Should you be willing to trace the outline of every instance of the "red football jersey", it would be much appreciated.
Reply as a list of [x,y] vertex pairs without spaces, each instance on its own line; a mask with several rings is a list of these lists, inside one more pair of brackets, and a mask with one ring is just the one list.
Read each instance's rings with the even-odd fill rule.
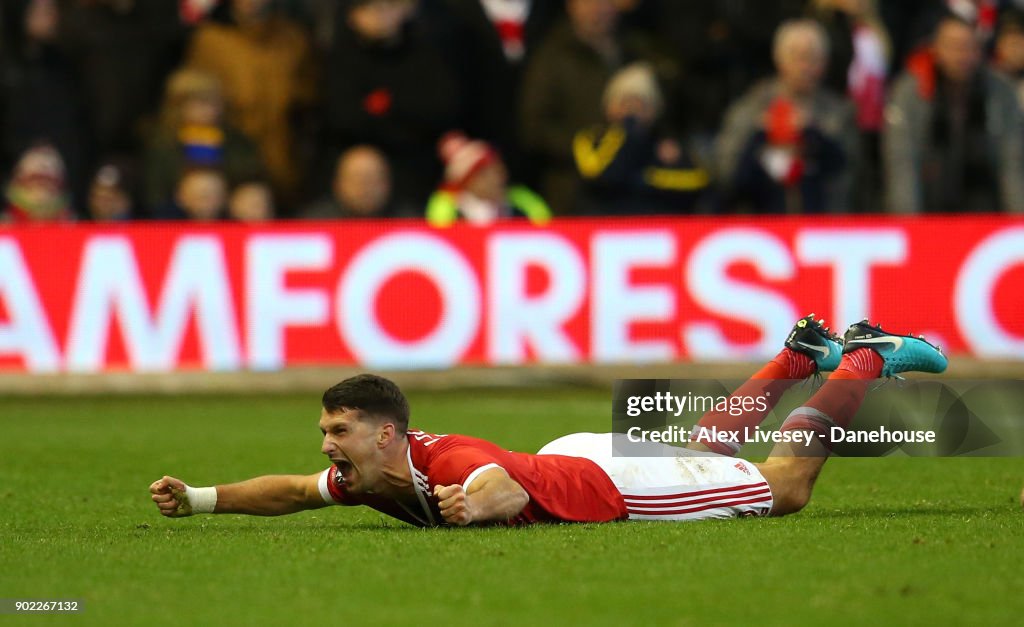
[[437,435],[411,429],[407,435],[409,444],[408,460],[420,507],[408,508],[394,500],[370,494],[349,494],[337,476],[337,468],[332,465],[321,478],[321,492],[326,491],[334,502],[343,505],[365,505],[394,517],[418,526],[433,526],[445,524],[433,495],[434,486],[461,485],[466,488],[481,472],[494,467],[501,467],[527,491],[530,501],[519,514],[506,523],[512,525],[545,522],[603,522],[628,518],[628,513],[623,498],[609,477],[599,466],[589,459],[556,455],[535,455],[508,451],[488,441],[463,435]]

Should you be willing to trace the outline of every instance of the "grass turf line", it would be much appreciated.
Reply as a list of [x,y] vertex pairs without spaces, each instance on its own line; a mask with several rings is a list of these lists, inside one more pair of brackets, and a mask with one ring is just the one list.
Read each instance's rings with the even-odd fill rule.
[[[0,598],[82,598],[86,609],[81,615],[35,615],[31,624],[308,624],[327,621],[377,625],[423,623],[517,625],[526,620],[554,624],[807,624],[824,620],[838,624],[1017,624],[1024,608],[1020,563],[1024,563],[1024,515],[1015,501],[1024,476],[1019,459],[836,459],[826,465],[810,508],[790,518],[670,523],[540,526],[522,529],[417,530],[362,508],[329,508],[281,518],[227,516],[164,520],[148,499],[148,484],[166,472],[198,486],[269,473],[312,473],[327,466],[319,451],[317,396],[278,396],[122,397],[0,400]],[[610,423],[608,391],[547,389],[421,393],[411,395],[415,427],[436,432],[460,432],[486,437],[515,450],[533,450],[564,432],[607,430]],[[0,624],[27,624],[27,616],[0,615]]]

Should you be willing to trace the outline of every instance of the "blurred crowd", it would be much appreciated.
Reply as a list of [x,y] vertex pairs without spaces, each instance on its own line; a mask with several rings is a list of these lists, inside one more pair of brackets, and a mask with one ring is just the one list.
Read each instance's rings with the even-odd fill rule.
[[166,219],[259,221],[283,218],[423,217],[435,226],[521,217],[539,224],[559,215],[901,213],[1024,212],[1024,0],[200,0],[0,0],[0,171],[4,184],[0,221]]

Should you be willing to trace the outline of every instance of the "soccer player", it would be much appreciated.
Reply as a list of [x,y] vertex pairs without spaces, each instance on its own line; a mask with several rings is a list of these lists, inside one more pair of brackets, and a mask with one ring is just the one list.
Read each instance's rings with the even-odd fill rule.
[[[620,520],[683,520],[758,515],[781,516],[801,510],[808,502],[817,475],[828,456],[827,439],[829,428],[849,426],[872,380],[908,371],[943,372],[947,362],[939,349],[920,338],[891,334],[864,321],[850,326],[843,342],[811,316],[799,320],[777,356],[734,394],[756,394],[778,388],[769,398],[775,401],[791,383],[823,370],[836,370],[806,404],[792,411],[780,430],[805,432],[809,446],[800,450],[791,442],[779,442],[765,462],[757,464],[730,457],[739,449],[736,443],[706,442],[691,450],[644,442],[643,456],[613,455],[613,448],[622,434],[573,434],[552,441],[535,455],[508,451],[495,444],[469,436],[432,434],[408,428],[409,405],[397,386],[385,378],[364,374],[343,381],[324,392],[319,426],[324,435],[322,449],[332,465],[318,474],[262,476],[234,484],[195,488],[167,475],[151,484],[152,499],[164,516],[177,517],[200,513],[285,514],[332,505],[365,505],[416,526],[514,524],[546,522],[602,522]],[[731,429],[758,424],[771,409],[734,416],[708,413],[699,424]]]

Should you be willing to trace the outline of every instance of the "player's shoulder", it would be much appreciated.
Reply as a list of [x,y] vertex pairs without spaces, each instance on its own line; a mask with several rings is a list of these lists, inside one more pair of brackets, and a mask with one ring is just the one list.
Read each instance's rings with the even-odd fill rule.
[[426,432],[416,429],[410,429],[407,433],[411,456],[415,465],[421,462],[428,465],[432,462],[453,456],[492,454],[500,448],[496,444],[480,438],[459,434],[438,434]]
[[489,442],[480,438],[459,434],[447,434],[426,432],[418,429],[408,429],[407,436],[411,449],[444,449],[463,446],[477,447],[482,446],[494,446]]
[[437,444],[453,436],[446,434],[431,433],[419,429],[415,429],[409,428],[405,434],[409,442],[410,446],[418,446],[428,448]]

